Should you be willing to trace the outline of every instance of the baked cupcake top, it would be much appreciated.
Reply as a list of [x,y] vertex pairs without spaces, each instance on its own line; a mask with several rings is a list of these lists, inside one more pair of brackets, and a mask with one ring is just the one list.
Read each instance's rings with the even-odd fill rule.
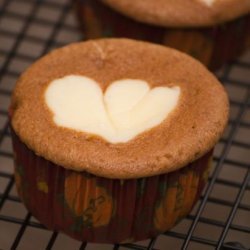
[[134,1],[128,0],[101,0],[111,7],[129,17],[138,21],[165,27],[194,27],[209,26],[231,20],[245,14],[249,14],[250,10],[250,0],[156,0],[138,0]]
[[103,39],[73,44],[53,51],[36,62],[20,77],[13,93],[11,105],[11,122],[14,130],[22,141],[37,154],[63,167],[80,171],[86,171],[99,176],[122,179],[144,177],[169,172],[180,168],[202,156],[212,148],[221,135],[226,125],[228,114],[228,101],[227,96],[222,86],[216,79],[204,66],[194,59],[178,51],[158,45],[126,39]]

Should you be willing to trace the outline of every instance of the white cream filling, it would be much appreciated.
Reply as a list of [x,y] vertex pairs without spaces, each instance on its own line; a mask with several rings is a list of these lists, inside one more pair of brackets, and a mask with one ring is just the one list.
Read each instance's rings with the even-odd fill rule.
[[180,87],[156,87],[151,90],[146,81],[140,80],[126,79],[113,82],[104,93],[98,84],[94,80],[87,77],[74,75],[69,75],[51,82],[48,86],[45,92],[45,99],[46,103],[55,116],[53,118],[56,125],[80,131],[98,135],[112,143],[122,143],[127,142],[132,139],[137,135],[160,124],[176,106],[178,102],[180,94]]
[[208,6],[211,7],[215,2],[217,0],[199,0],[203,2]]

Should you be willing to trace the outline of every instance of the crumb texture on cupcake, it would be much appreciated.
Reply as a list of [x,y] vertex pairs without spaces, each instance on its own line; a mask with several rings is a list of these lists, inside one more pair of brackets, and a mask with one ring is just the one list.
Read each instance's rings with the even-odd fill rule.
[[[12,97],[11,108],[11,121],[14,131],[23,142],[38,155],[66,168],[82,171],[86,171],[99,176],[124,179],[150,176],[176,170],[201,157],[211,149],[220,137],[226,125],[228,114],[228,101],[227,96],[223,88],[213,75],[206,70],[200,63],[188,56],[175,50],[158,45],[124,39],[102,39],[73,44],[56,50],[45,56],[32,65],[19,79]],[[46,103],[46,96],[51,94],[51,87],[55,87],[54,83],[57,83],[70,76],[73,82],[72,86],[77,82],[75,77],[88,79],[100,97],[97,102],[108,96],[113,114],[120,129],[128,121],[122,116],[116,116],[118,111],[129,107],[127,103],[120,99],[117,93],[122,90],[117,84],[132,78],[141,90],[132,92],[138,97],[130,96],[130,104],[138,98],[155,90],[164,89],[167,93],[172,91],[175,97],[171,107],[163,110],[164,115],[160,117],[160,121],[135,134],[125,142],[111,143],[99,134],[81,131],[56,124],[55,110]],[[60,96],[65,113],[60,111],[62,116],[66,115],[68,106],[64,103],[66,95],[71,91],[66,84],[62,86],[67,88],[63,91]],[[147,116],[152,106],[149,101],[148,109],[141,109],[138,115]],[[76,98],[71,98],[72,102],[76,101],[72,107],[81,111],[81,102],[77,102]],[[79,118],[76,111],[68,114],[74,116],[72,120]],[[96,114],[93,104],[90,109]],[[165,101],[157,96],[160,102]],[[139,126],[134,128],[142,128],[139,122]]]
[[169,26],[174,27],[194,27],[209,26],[231,20],[245,14],[249,14],[250,10],[250,0],[172,0],[168,1],[164,0],[138,0],[134,1],[126,0],[101,0],[105,3],[116,10],[133,19],[151,24],[167,27]]

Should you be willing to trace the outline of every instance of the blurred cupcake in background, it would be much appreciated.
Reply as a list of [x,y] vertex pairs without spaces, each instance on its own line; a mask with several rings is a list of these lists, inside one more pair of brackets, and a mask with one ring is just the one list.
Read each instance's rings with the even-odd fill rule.
[[233,59],[240,55],[245,49],[250,47],[250,19],[249,15],[250,9],[250,0],[173,0],[169,1],[161,0],[138,0],[134,1],[126,0],[76,0],[76,10],[86,39],[105,37],[125,37],[153,42],[163,44],[187,53],[194,57],[213,70],[218,68],[228,61]]

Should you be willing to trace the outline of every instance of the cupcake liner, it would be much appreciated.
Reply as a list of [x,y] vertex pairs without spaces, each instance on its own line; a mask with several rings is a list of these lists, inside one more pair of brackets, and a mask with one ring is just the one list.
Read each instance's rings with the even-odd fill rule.
[[225,63],[237,57],[247,48],[249,48],[250,28],[250,15],[244,16],[233,21],[207,28],[164,28],[138,22],[124,16],[108,7],[99,0],[76,0],[76,10],[86,38],[89,39],[103,37],[124,37],[148,41],[163,44],[187,53],[194,57],[213,70],[217,69]]
[[153,237],[171,228],[182,218],[188,214],[199,197],[206,183],[211,161],[212,151],[182,169],[169,173],[145,178],[124,180],[103,178],[84,172],[78,172],[61,167],[37,155],[23,143],[12,129],[13,146],[15,158],[15,176],[18,193],[29,211],[43,224],[50,229],[63,232],[72,237],[82,241],[102,243],[121,243],[137,241]]

